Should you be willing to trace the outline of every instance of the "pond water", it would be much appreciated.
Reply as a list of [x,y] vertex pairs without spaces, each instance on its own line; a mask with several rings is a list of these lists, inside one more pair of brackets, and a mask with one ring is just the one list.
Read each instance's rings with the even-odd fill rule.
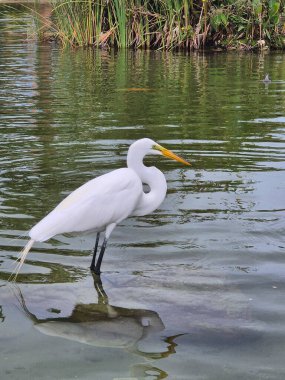
[[[285,320],[285,240],[284,236],[285,184],[285,56],[281,53],[218,53],[190,54],[155,52],[63,50],[53,44],[41,44],[27,37],[31,16],[5,9],[0,18],[0,119],[0,200],[1,204],[0,235],[0,379],[175,379],[284,379]],[[47,242],[35,244],[14,286],[8,285],[7,280],[14,268],[17,255],[27,241],[27,231],[71,191],[89,179],[116,168],[124,166],[128,147],[135,139],[150,137],[192,162],[191,169],[169,160],[150,157],[146,161],[164,171],[168,184],[168,196],[158,211],[148,216],[126,220],[113,232],[103,261],[101,283],[92,277],[89,269],[95,235],[59,236]],[[268,72],[273,81],[265,85],[261,80]]]

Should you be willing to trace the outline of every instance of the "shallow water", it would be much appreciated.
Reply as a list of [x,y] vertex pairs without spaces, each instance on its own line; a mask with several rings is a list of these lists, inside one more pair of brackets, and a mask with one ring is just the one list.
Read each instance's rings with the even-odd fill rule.
[[[284,276],[285,144],[285,59],[282,53],[247,54],[235,53],[176,54],[157,52],[62,50],[52,44],[40,44],[26,37],[29,15],[7,11],[0,18],[0,105],[1,109],[0,190],[1,213],[0,228],[0,287],[0,374],[1,379],[234,379],[285,379]],[[95,237],[91,235],[62,236],[34,246],[18,278],[16,287],[7,286],[7,280],[14,268],[17,255],[26,242],[26,232],[73,189],[95,176],[125,165],[126,152],[130,143],[147,135],[189,160],[193,165],[190,169],[165,159],[148,158],[147,162],[160,168],[165,174],[168,184],[168,196],[157,212],[145,217],[126,220],[113,232],[103,263],[102,285],[94,280],[89,269]],[[268,72],[273,81],[267,85],[260,81]]]

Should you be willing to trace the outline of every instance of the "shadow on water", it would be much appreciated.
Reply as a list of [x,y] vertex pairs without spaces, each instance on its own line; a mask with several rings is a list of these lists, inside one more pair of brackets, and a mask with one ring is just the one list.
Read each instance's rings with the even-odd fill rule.
[[[90,357],[96,357],[105,350],[113,350],[119,354],[127,354],[130,362],[124,364],[135,379],[143,379],[151,375],[153,379],[163,379],[169,377],[172,371],[165,363],[185,351],[192,362],[206,350],[218,352],[236,350],[240,348],[255,347],[262,339],[262,332],[253,320],[247,305],[243,300],[242,294],[240,301],[236,295],[234,301],[227,299],[235,289],[233,285],[228,288],[220,282],[211,285],[211,292],[207,291],[206,279],[201,283],[194,283],[204,275],[202,269],[197,271],[184,268],[176,268],[176,276],[183,281],[185,289],[175,290],[175,300],[171,290],[180,285],[173,276],[165,278],[164,270],[156,270],[156,278],[150,279],[143,276],[125,276],[123,284],[117,273],[107,275],[109,285],[106,293],[100,278],[94,275],[93,279],[95,294],[89,283],[80,282],[76,291],[76,283],[57,285],[22,284],[13,286],[13,295],[21,312],[18,317],[22,330],[32,322],[34,333],[27,329],[30,341],[43,334],[47,338],[39,337],[40,342],[50,341],[51,346],[66,347],[66,341],[84,352],[84,346],[92,347]],[[8,295],[2,314],[4,323],[5,314],[11,314],[10,305],[14,303]],[[149,305],[149,307],[129,307],[135,300],[135,304]],[[104,368],[108,368],[109,358],[110,351],[104,361]],[[219,297],[221,287],[226,298]],[[208,280],[213,281],[212,275]],[[23,318],[23,313],[28,318]],[[97,364],[93,363],[96,369]]]
[[[139,343],[143,342],[150,347],[155,345],[153,340],[160,340],[159,333],[166,329],[158,313],[152,310],[142,309],[127,308],[110,305],[108,297],[103,287],[102,282],[99,276],[93,274],[94,284],[98,299],[96,303],[89,303],[87,304],[79,303],[75,305],[70,316],[65,317],[55,316],[39,317],[34,313],[29,310],[19,286],[14,285],[13,290],[20,304],[21,308],[34,324],[37,330],[46,335],[59,337],[77,342],[98,347],[104,347],[123,348],[129,351],[149,358],[158,359],[166,357],[171,354],[175,353],[175,348],[176,344],[174,340],[176,336],[167,337],[165,340],[166,345],[165,350],[158,352],[145,352],[138,347]],[[54,308],[49,308],[45,313],[59,315],[61,310]],[[44,312],[40,310],[40,315]]]
[[[140,355],[155,359],[161,359],[175,353],[176,339],[189,340],[190,344],[221,346],[239,345],[240,343],[253,342],[259,339],[262,335],[251,324],[251,317],[247,309],[241,311],[239,316],[232,310],[225,310],[220,306],[215,309],[211,304],[204,299],[204,305],[198,305],[194,288],[192,290],[193,295],[187,298],[188,305],[183,305],[183,310],[177,311],[180,315],[180,320],[172,324],[171,328],[166,328],[158,312],[147,309],[121,307],[110,304],[108,296],[105,291],[100,277],[92,273],[97,298],[97,302],[87,303],[75,303],[69,316],[63,316],[60,307],[49,307],[45,310],[32,300],[30,308],[27,304],[19,286],[14,283],[13,292],[20,304],[21,308],[33,322],[36,329],[46,335],[55,336],[98,347],[106,347],[123,348]],[[202,321],[202,315],[207,315],[207,323]],[[228,318],[231,311],[233,318]],[[37,308],[36,313],[30,310]],[[142,346],[148,348],[143,351]],[[187,329],[184,325],[187,320]],[[155,347],[159,349],[151,351]],[[222,302],[217,299],[216,303]]]

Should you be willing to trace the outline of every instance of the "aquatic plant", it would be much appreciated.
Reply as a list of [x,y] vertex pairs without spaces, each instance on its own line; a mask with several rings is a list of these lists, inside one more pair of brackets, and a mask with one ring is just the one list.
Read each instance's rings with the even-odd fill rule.
[[150,1],[144,0],[67,0],[63,2],[58,0],[51,0],[51,23],[49,27],[54,37],[64,45],[79,46],[113,47],[122,48],[130,47],[134,48],[175,49],[198,49],[205,46],[249,49],[258,47],[262,49],[268,46],[284,47],[285,28],[283,14],[285,0],[239,0],[235,1],[231,0],[154,0]]

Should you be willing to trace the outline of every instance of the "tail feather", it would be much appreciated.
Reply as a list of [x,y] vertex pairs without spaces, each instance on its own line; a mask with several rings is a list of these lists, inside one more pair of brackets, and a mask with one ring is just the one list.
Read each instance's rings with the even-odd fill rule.
[[32,247],[35,241],[36,240],[30,239],[19,255],[18,262],[18,263],[15,269],[9,278],[9,280],[16,281],[17,277],[22,266],[23,265],[27,255]]

